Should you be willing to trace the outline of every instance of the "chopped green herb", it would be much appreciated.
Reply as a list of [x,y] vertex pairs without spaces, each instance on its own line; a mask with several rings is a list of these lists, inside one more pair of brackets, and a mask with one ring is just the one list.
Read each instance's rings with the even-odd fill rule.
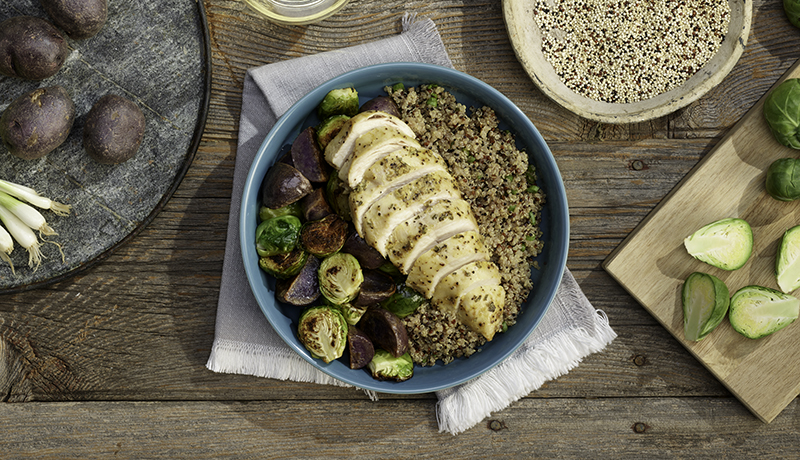
[[405,88],[404,84],[402,82],[398,82],[392,86],[392,91],[403,91]]
[[533,236],[529,236],[531,235],[525,237],[526,241],[534,241],[537,239]]
[[509,175],[504,178],[508,181],[513,181],[514,177],[513,175]]
[[536,217],[533,211],[530,211],[529,213],[529,217],[531,225],[536,225]]
[[508,207],[508,211],[510,212],[514,212],[516,208],[516,205],[512,205]]
[[538,186],[534,185],[531,185],[525,190],[530,193],[535,193],[539,191],[540,190]]
[[534,165],[529,165],[527,170],[525,174],[526,176],[526,183],[530,186],[535,185],[536,179],[536,169]]
[[470,164],[475,162],[476,160],[476,159],[473,155],[469,155],[467,158],[467,162],[470,163]]
[[427,106],[430,107],[437,107],[438,105],[438,97],[435,95],[431,95],[428,99],[426,103]]

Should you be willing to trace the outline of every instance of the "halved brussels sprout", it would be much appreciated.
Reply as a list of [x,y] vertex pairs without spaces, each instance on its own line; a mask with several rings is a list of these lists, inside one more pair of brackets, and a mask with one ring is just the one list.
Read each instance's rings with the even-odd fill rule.
[[382,307],[398,316],[398,317],[403,318],[415,312],[426,300],[423,296],[413,289],[404,284],[398,286],[396,292],[390,297],[381,303]]
[[360,320],[364,314],[367,310],[367,308],[349,303],[343,303],[345,304],[336,305],[339,309],[342,314],[349,325],[356,325]]
[[257,252],[260,257],[267,257],[290,252],[294,249],[298,241],[302,226],[301,220],[291,214],[272,218],[263,222],[257,226],[255,239],[257,248]]
[[296,202],[280,208],[274,209],[262,205],[259,209],[259,221],[262,222],[266,221],[272,218],[287,215],[291,215],[299,218],[303,216],[301,206],[299,202]]
[[338,252],[324,258],[320,266],[318,273],[321,293],[330,303],[339,305],[350,302],[357,297],[364,279],[361,268],[356,258],[350,254]]
[[705,225],[684,240],[684,245],[689,254],[701,261],[718,268],[729,271],[741,268],[751,256],[753,245],[753,234],[749,223],[742,219],[736,218],[727,218]]
[[789,293],[800,288],[800,226],[795,226],[786,231],[783,236],[776,257],[776,265],[775,267],[777,284],[784,293]]
[[342,114],[351,117],[358,113],[359,106],[358,91],[354,88],[351,87],[347,88],[339,88],[329,91],[317,107],[317,113],[320,120],[323,120],[331,116]]
[[346,347],[348,330],[348,325],[338,309],[332,306],[322,305],[308,308],[301,315],[298,322],[298,339],[313,356],[328,363],[342,356]]
[[408,352],[398,357],[394,357],[388,352],[381,349],[376,349],[373,357],[368,366],[373,378],[384,381],[385,380],[400,382],[410,379],[413,375],[413,360]]
[[729,317],[731,325],[737,332],[750,339],[757,339],[777,332],[795,321],[800,314],[800,299],[773,289],[755,285],[743,287],[735,293],[731,299]]
[[323,120],[316,128],[317,140],[320,148],[324,151],[328,144],[338,133],[341,129],[351,117],[343,114],[337,114],[329,117]]
[[279,279],[286,279],[298,274],[305,264],[309,254],[300,247],[296,247],[293,251],[286,253],[268,257],[261,257],[259,260],[259,267],[263,270]]
[[682,302],[684,317],[684,332],[686,340],[695,341],[702,340],[722,322],[728,310],[730,301],[728,289],[724,282],[712,275],[698,272],[694,272],[687,277],[682,289]]
[[347,236],[348,228],[348,224],[340,217],[336,214],[330,214],[324,218],[304,224],[300,233],[300,244],[309,252],[320,257],[324,257],[339,251],[343,246]]

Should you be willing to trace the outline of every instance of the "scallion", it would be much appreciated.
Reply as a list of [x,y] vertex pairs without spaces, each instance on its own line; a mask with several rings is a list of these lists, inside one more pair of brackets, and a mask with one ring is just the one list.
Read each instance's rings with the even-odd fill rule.
[[49,199],[38,194],[35,190],[25,186],[0,179],[0,189],[6,193],[42,209],[48,209],[61,216],[69,214],[71,206],[56,202]]
[[0,192],[0,206],[5,207],[24,223],[32,229],[39,231],[40,235],[55,235],[56,233],[47,223],[44,217],[34,208],[5,193]]
[[30,267],[35,269],[39,267],[41,263],[42,255],[39,242],[36,235],[30,227],[28,226],[9,210],[3,206],[0,206],[0,221],[2,221],[8,231],[19,244],[28,251],[29,257],[28,263]]
[[7,263],[10,267],[14,276],[16,276],[15,271],[14,265],[9,256],[13,252],[14,245],[12,237],[4,227],[0,226],[0,258]]

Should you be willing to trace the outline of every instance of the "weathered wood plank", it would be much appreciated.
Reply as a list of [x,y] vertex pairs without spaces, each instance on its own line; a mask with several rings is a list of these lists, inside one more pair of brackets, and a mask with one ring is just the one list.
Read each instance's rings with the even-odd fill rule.
[[0,423],[4,428],[3,453],[10,458],[209,458],[301,458],[311,459],[358,458],[655,458],[797,458],[800,448],[796,442],[798,406],[796,400],[766,429],[732,398],[672,398],[608,399],[525,399],[456,437],[437,432],[433,404],[427,400],[381,401],[330,401],[321,406],[317,401],[205,402],[161,402],[10,404],[0,407]]

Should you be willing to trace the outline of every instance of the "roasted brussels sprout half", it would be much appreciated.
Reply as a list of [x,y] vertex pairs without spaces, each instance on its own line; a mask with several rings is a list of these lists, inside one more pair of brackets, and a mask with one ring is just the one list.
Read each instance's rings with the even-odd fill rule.
[[387,299],[381,302],[381,306],[401,318],[403,318],[415,312],[426,300],[423,296],[413,289],[402,283],[396,290],[396,292]]
[[358,94],[355,88],[346,88],[334,89],[327,93],[317,108],[317,113],[320,120],[323,120],[331,116],[342,114],[351,117],[357,114],[359,109],[359,103]]
[[408,352],[398,357],[393,356],[387,351],[380,349],[376,349],[372,359],[367,366],[373,378],[383,381],[390,381],[401,382],[410,379],[413,375],[413,360]]
[[364,314],[367,310],[367,308],[350,303],[344,303],[337,306],[342,314],[349,325],[356,325],[360,320]]
[[322,257],[327,256],[339,251],[344,244],[347,234],[347,223],[336,214],[331,214],[319,220],[305,223],[302,227],[300,234],[300,242],[304,249],[310,253]]
[[256,244],[259,257],[268,257],[291,252],[296,246],[302,227],[302,223],[297,217],[288,215],[272,218],[259,224],[256,229]]
[[320,288],[321,293],[330,303],[338,305],[350,302],[357,297],[364,279],[362,270],[356,258],[349,254],[338,252],[324,258],[321,264],[318,272]]
[[316,130],[317,140],[320,147],[323,151],[331,140],[336,136],[341,129],[351,117],[343,114],[331,116],[325,119],[317,126]]
[[259,258],[259,267],[267,273],[272,275],[279,279],[286,279],[298,274],[305,264],[310,255],[298,246],[293,251],[286,253],[268,257],[263,257]]
[[348,325],[344,318],[336,307],[324,305],[307,308],[301,315],[298,322],[298,339],[313,356],[328,363],[342,356],[347,345]]
[[345,182],[339,179],[338,174],[331,174],[326,185],[326,198],[333,211],[345,220],[350,221],[352,220],[349,202],[349,190],[347,187]]
[[296,202],[277,209],[273,209],[266,206],[261,206],[259,209],[259,221],[263,222],[272,218],[287,215],[291,215],[299,218],[303,217],[301,207],[299,202]]

